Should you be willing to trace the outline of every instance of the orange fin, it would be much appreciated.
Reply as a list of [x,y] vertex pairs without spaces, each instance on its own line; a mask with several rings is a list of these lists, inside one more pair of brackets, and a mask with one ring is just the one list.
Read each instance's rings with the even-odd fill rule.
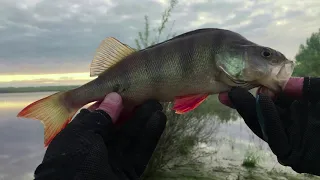
[[184,96],[176,97],[174,104],[173,110],[175,110],[177,114],[182,114],[190,111],[193,110],[199,106],[209,95],[207,94],[196,94],[198,95],[194,95]]
[[65,94],[61,92],[54,94],[34,102],[23,109],[17,116],[20,117],[34,119],[39,120],[43,123],[44,127],[44,146],[47,147],[54,137],[70,122],[73,116],[77,110],[71,107],[66,106],[63,100]]
[[96,76],[102,73],[103,72],[116,64],[126,57],[130,55],[135,52],[136,52],[136,50],[127,45],[112,37],[108,37],[103,40],[100,44],[100,45],[96,51],[94,58],[91,64],[90,71],[90,75],[91,77]]

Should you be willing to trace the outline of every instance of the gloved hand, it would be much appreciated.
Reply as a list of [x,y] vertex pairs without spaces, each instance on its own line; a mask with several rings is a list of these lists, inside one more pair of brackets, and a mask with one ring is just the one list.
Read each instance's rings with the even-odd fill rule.
[[[260,94],[256,98],[249,92],[241,88],[235,88],[228,93],[228,97],[232,105],[243,118],[248,127],[259,137],[269,144],[272,151],[277,157],[278,161],[283,165],[292,167],[292,169],[299,173],[307,173],[315,175],[320,175],[320,88],[320,78],[293,78],[288,82],[287,89],[282,93],[277,95],[274,101],[267,95]],[[225,99],[221,98],[221,103],[228,104]]]
[[[96,179],[129,180],[138,179],[144,171],[149,161],[166,124],[166,117],[162,110],[162,106],[158,102],[150,100],[136,108],[131,119],[127,120],[124,124],[118,127],[114,125],[119,115],[122,105],[121,97],[115,93],[111,93],[106,97],[97,110],[92,112],[87,109],[82,109],[72,122],[56,136],[48,147],[42,163],[37,168],[35,172],[35,180],[46,179],[69,179],[79,179],[92,180]],[[117,101],[109,101],[111,96]]]

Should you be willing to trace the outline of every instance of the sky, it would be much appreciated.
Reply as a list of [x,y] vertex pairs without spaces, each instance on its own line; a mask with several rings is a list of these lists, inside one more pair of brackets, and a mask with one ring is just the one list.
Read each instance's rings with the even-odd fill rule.
[[[134,40],[139,32],[144,29],[144,16],[148,14],[151,28],[155,27],[159,24],[163,10],[168,6],[169,0],[54,0],[0,0],[0,87],[13,86],[25,86],[82,84],[92,79],[89,75],[90,64],[96,49],[104,38],[113,37],[135,48]],[[169,25],[175,22],[171,32],[179,34],[200,28],[222,28],[238,32],[250,40],[261,45],[272,47],[280,51],[292,60],[300,47],[313,32],[317,32],[320,27],[320,1],[312,0],[198,0],[180,0],[173,11]]]

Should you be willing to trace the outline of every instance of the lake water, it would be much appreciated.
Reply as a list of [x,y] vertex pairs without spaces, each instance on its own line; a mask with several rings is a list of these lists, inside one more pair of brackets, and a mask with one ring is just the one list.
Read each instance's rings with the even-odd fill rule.
[[19,111],[28,104],[51,93],[18,93],[16,94],[0,94],[0,168],[0,179],[3,180],[9,179],[13,180],[32,179],[34,170],[41,161],[45,150],[43,144],[43,125],[39,121],[17,118],[16,116]]
[[[39,121],[17,118],[16,116],[19,111],[31,102],[52,94],[52,92],[43,92],[41,93],[24,93],[0,94],[0,145],[0,180],[17,180],[32,179],[35,168],[41,163],[45,150],[43,144],[43,126]],[[215,160],[207,158],[208,165],[228,166],[230,163],[240,165],[244,157],[244,155],[248,147],[252,147],[261,153],[266,159],[262,162],[263,166],[270,169],[275,167],[284,169],[290,171],[290,169],[283,167],[276,161],[275,157],[270,151],[267,145],[256,137],[246,126],[240,118],[239,120],[219,125],[218,132],[218,138],[221,139],[219,147],[215,146],[203,145],[208,149],[218,150],[218,154],[215,156]]]

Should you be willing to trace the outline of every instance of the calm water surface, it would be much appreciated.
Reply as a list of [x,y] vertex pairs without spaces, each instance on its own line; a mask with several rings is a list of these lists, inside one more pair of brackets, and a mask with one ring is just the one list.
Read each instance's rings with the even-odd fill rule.
[[[45,150],[43,144],[43,125],[38,121],[27,119],[17,118],[16,114],[29,103],[54,93],[52,92],[43,92],[41,93],[22,93],[0,94],[0,159],[0,180],[17,180],[32,179],[35,168],[41,163]],[[225,165],[230,163],[241,164],[244,154],[249,146],[253,146],[261,151],[267,159],[263,162],[265,166],[271,168],[275,166],[281,166],[277,162],[265,143],[255,137],[242,121],[238,119],[238,121],[226,123],[219,126],[218,132],[218,136],[222,141],[223,143],[219,145],[219,152],[216,157],[221,160],[210,161],[209,164]],[[206,145],[209,149],[211,148],[217,150],[216,146],[212,148],[211,146]]]
[[21,109],[33,101],[48,95],[52,93],[16,93],[12,94],[0,94],[0,145],[0,179],[10,179],[15,180],[28,179],[32,179],[34,170],[41,161],[44,154],[43,137],[43,125],[39,121],[17,118],[16,115]]

